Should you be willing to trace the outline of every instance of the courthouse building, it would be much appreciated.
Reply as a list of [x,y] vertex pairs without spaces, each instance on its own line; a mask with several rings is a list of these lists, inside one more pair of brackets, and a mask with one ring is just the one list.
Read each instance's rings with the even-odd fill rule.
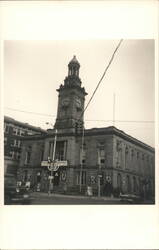
[[[54,190],[59,191],[67,190],[67,192],[75,191],[85,192],[88,185],[92,187],[95,194],[97,191],[100,182],[101,193],[105,193],[106,195],[115,194],[118,192],[139,194],[142,193],[152,196],[154,195],[154,177],[155,173],[154,158],[155,153],[153,148],[127,134],[113,126],[101,128],[84,129],[83,111],[84,107],[86,92],[79,77],[79,71],[80,65],[75,56],[68,65],[68,74],[65,79],[63,84],[61,84],[57,90],[58,94],[58,104],[56,121],[53,129],[48,130],[46,134],[26,136],[23,141],[20,165],[18,172],[19,179],[25,181],[30,180],[33,187],[39,184],[42,191],[47,191],[48,187],[48,180],[51,173],[53,177]],[[52,163],[50,163],[53,158],[55,159],[54,169],[52,169]]]

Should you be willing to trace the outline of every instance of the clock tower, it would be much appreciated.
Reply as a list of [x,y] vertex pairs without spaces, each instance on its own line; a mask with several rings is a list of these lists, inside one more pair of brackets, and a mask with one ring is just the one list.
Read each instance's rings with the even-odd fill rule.
[[57,116],[56,121],[54,127],[59,130],[60,129],[70,131],[74,130],[76,123],[79,122],[83,125],[84,124],[83,117],[83,113],[84,107],[85,97],[87,94],[84,89],[81,85],[81,80],[79,77],[79,71],[80,65],[76,58],[76,56],[74,56],[72,60],[69,62],[68,67],[68,75],[64,80],[64,84],[61,84],[58,90],[57,88],[58,93],[59,91],[58,102]]

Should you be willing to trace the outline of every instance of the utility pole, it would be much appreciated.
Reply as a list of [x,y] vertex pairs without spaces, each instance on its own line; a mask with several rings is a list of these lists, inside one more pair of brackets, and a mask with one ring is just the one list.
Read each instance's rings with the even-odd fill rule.
[[100,185],[101,171],[101,167],[100,156],[100,152],[98,148],[98,162],[99,166],[98,175],[98,197],[102,196],[101,195],[101,189]]
[[83,153],[84,149],[83,151],[84,143],[84,127],[83,125],[82,132],[82,138],[81,142],[82,140],[81,144],[82,142],[81,149],[81,161],[80,174],[80,192],[81,194],[82,186],[82,176],[83,162]]
[[53,151],[52,160],[53,164],[53,168],[51,168],[51,177],[53,174],[53,170],[55,163],[55,156],[56,148],[57,134],[57,128],[55,131],[54,144]]
[[115,93],[113,93],[113,126],[115,126]]
[[[49,180],[49,191],[48,191],[50,195],[51,190],[53,187],[53,172],[55,164],[55,156],[56,148],[57,134],[57,128],[55,131],[54,143],[53,150],[52,159],[50,159],[50,170],[51,174]],[[49,123],[53,128],[53,124],[47,122],[46,124],[48,125]],[[49,156],[48,159],[50,158]]]
[[57,134],[57,130],[55,130],[54,144],[53,149],[52,161],[51,165],[52,165],[50,169],[51,173],[50,180],[49,186],[50,184],[49,190],[49,194],[51,191],[52,189],[53,191],[53,173],[55,165],[55,158],[56,146]]

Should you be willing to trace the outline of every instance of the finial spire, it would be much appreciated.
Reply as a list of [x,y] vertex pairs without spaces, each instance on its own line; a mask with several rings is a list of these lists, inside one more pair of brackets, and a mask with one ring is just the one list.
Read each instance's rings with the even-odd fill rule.
[[74,55],[72,60],[70,61],[69,65],[73,63],[75,63],[79,65],[80,65],[76,57],[76,55]]

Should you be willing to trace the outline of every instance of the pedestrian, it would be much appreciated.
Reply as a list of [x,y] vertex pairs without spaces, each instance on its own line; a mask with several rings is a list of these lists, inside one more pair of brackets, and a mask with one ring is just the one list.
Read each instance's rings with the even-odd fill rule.
[[27,192],[30,188],[30,183],[31,185],[30,180],[28,180],[25,185]]
[[49,195],[52,193],[53,189],[53,176],[49,176],[48,179],[49,179],[49,183],[48,194]]

